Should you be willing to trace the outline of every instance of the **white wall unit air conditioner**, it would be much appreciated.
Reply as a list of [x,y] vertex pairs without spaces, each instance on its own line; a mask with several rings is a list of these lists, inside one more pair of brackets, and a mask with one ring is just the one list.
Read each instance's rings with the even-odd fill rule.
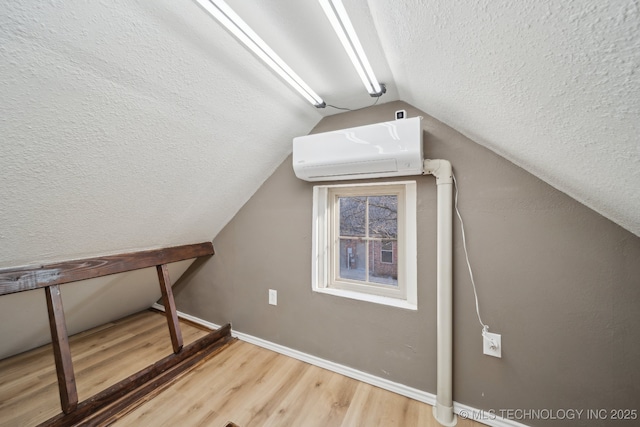
[[293,168],[297,177],[307,181],[341,180],[413,175],[421,175],[423,171],[423,141],[420,117],[414,117],[341,130],[293,138]]

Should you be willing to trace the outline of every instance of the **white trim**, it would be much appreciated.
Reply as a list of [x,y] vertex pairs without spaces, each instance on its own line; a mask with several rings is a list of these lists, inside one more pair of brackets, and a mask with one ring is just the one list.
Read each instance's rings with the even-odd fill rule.
[[[328,185],[313,186],[312,225],[312,291],[405,309],[417,310],[417,189],[416,181],[392,181],[386,182]],[[336,286],[330,286],[334,272],[336,261],[332,259],[332,255],[337,256],[330,248],[335,243],[336,237],[331,231],[333,203],[330,199],[335,194],[371,195],[394,194],[398,195],[398,238],[397,242],[398,260],[398,289],[389,289],[357,283],[349,283],[345,280],[336,282]]]
[[[328,188],[328,211],[330,220],[326,224],[329,228],[330,237],[328,250],[330,254],[330,274],[328,282],[324,283],[323,287],[352,291],[357,293],[377,295],[394,298],[406,301],[407,297],[405,275],[406,265],[402,261],[405,257],[404,237],[406,233],[404,224],[405,212],[405,197],[406,185],[379,187],[373,184],[365,186],[366,190],[362,190],[363,186],[355,187]],[[371,279],[370,275],[374,260],[370,258],[372,242],[383,239],[370,236],[370,219],[369,198],[378,196],[396,196],[397,215],[396,222],[397,234],[396,239],[398,247],[397,279],[395,286],[377,283]],[[342,236],[340,230],[340,199],[349,197],[364,198],[366,202],[364,224],[364,236]],[[342,253],[341,244],[343,240],[358,240],[364,244],[364,267],[365,279],[348,279],[341,276]],[[373,302],[385,304],[384,300],[380,302],[374,300]]]
[[[391,381],[353,368],[330,361],[241,332],[232,330],[232,335],[240,340],[319,367],[392,392],[434,406],[437,398],[434,394]],[[474,419],[474,421],[493,427],[528,427],[527,425],[511,420],[489,414],[488,411],[484,411],[487,415],[486,419]],[[221,326],[182,312],[176,311],[179,317],[213,330],[219,329]],[[458,415],[462,413],[473,414],[482,414],[483,411],[454,401],[454,413]],[[151,307],[164,312],[164,307],[158,303],[154,303]]]
[[406,299],[402,299],[366,293],[353,291],[345,289],[329,288],[315,288],[315,292],[327,294],[357,300],[380,304],[411,310],[416,310],[418,309],[417,305],[409,303]]

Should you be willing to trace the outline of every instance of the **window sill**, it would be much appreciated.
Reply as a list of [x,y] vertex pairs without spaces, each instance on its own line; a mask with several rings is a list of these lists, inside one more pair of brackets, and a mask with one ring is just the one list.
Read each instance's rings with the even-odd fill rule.
[[417,304],[412,304],[405,300],[394,298],[351,291],[341,289],[327,288],[316,288],[312,291],[336,296],[385,305],[410,310],[417,310]]

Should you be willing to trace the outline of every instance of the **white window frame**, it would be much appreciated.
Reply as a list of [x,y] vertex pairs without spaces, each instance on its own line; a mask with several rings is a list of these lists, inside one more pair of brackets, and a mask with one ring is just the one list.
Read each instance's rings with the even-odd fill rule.
[[[385,296],[402,299],[406,299],[406,290],[405,283],[402,279],[404,275],[402,262],[398,264],[398,276],[397,285],[386,285],[377,283],[344,278],[340,277],[340,242],[339,219],[340,215],[338,198],[361,197],[365,198],[388,195],[397,197],[397,241],[402,242],[404,238],[404,203],[405,189],[404,185],[386,185],[382,186],[370,185],[365,187],[361,186],[357,187],[330,187],[327,195],[330,225],[330,240],[335,246],[331,258],[327,287]],[[369,277],[369,271],[372,261],[369,255],[373,252],[370,248],[374,241],[381,239],[369,236],[369,226],[367,218],[365,228],[365,235],[359,238],[364,244],[367,249],[364,254],[365,258],[365,275]],[[403,257],[400,252],[399,257]]]
[[[393,182],[331,185],[314,186],[313,193],[312,267],[312,291],[322,293],[413,310],[417,310],[417,270],[416,181],[394,181]],[[339,241],[335,216],[335,198],[339,196],[375,196],[386,194],[398,195],[398,237],[397,241],[398,261],[398,287],[371,286],[348,280],[340,279],[336,280],[337,258],[339,249]]]

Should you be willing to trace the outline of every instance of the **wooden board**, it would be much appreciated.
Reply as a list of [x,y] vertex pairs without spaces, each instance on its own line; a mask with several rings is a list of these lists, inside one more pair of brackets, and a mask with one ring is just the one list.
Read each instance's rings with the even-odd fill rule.
[[0,296],[7,294],[78,281],[160,265],[215,254],[211,241],[202,243],[152,250],[90,258],[27,267],[0,269]]
[[183,342],[175,304],[171,286],[171,282],[167,265],[163,264],[157,266],[157,272],[162,296],[163,304],[165,308],[167,321],[174,352],[176,354],[183,348]]
[[70,349],[61,295],[59,285],[45,287],[45,290],[54,357],[59,387],[59,392],[62,409],[64,413],[69,413],[77,408],[78,398]]

